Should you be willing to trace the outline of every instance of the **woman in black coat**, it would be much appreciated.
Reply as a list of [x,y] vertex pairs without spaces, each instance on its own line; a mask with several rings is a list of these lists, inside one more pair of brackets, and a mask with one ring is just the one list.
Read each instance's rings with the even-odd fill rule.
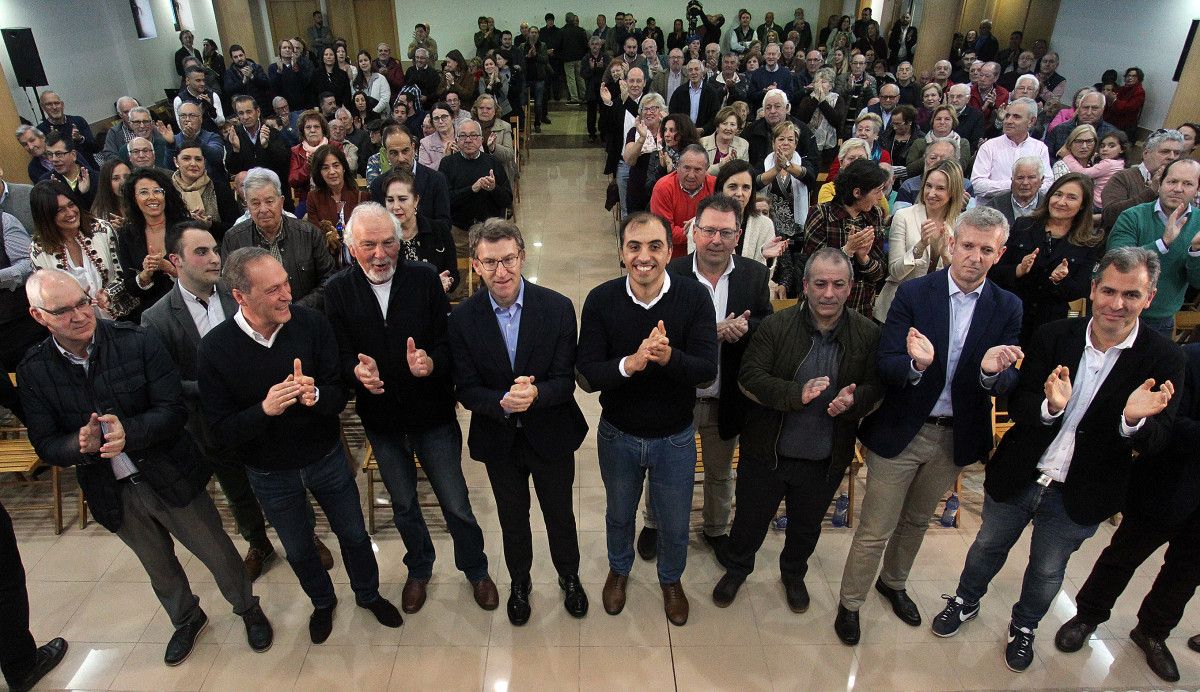
[[331,47],[326,47],[323,52],[323,58],[321,64],[312,73],[312,89],[314,100],[320,107],[320,94],[327,92],[333,94],[338,106],[351,107],[351,92],[350,79],[346,72],[337,66],[337,60],[335,50]]
[[412,173],[405,169],[393,169],[384,176],[382,184],[385,206],[401,223],[400,259],[404,260],[426,262],[432,265],[438,273],[444,290],[449,294],[457,288],[461,280],[457,265],[456,246],[447,223],[429,219],[418,214],[419,197],[414,191],[415,182]]
[[1094,232],[1091,204],[1093,189],[1091,178],[1079,173],[1070,173],[1054,181],[1041,205],[1029,216],[1017,219],[1011,227],[1005,253],[989,273],[989,277],[1002,287],[1018,295],[1025,304],[1020,343],[1026,346],[1037,327],[1068,316],[1069,303],[1088,296],[1093,270],[1104,250],[1103,235]]
[[173,288],[177,271],[167,258],[168,253],[165,244],[166,231],[174,224],[190,218],[186,204],[167,173],[157,168],[138,168],[131,173],[123,185],[122,191],[126,212],[125,225],[118,230],[118,255],[120,266],[124,268],[123,282],[127,292],[140,298],[140,305],[121,319],[138,324],[141,313]]

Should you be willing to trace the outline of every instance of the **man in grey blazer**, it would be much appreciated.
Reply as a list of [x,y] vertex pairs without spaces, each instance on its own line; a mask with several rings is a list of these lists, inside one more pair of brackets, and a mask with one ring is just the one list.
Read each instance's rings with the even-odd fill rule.
[[0,167],[0,212],[8,213],[17,218],[28,233],[32,236],[34,228],[30,205],[30,195],[33,185],[15,183],[4,180],[4,171]]
[[[176,268],[178,279],[171,291],[142,313],[141,326],[160,337],[180,371],[185,402],[189,410],[188,426],[213,469],[227,499],[240,533],[250,545],[244,560],[247,574],[254,581],[277,554],[267,535],[262,511],[250,487],[243,466],[225,460],[212,452],[211,437],[201,414],[197,376],[197,352],[201,339],[210,330],[237,313],[238,306],[229,290],[220,284],[221,260],[217,242],[203,222],[184,221],[167,230],[165,245],[169,259]],[[327,569],[332,566],[332,556],[314,537]]]
[[1013,165],[1011,190],[985,200],[983,205],[999,210],[1011,226],[1016,219],[1032,214],[1045,198],[1041,186],[1045,176],[1048,172],[1043,170],[1043,164],[1039,158],[1032,156],[1017,158]]

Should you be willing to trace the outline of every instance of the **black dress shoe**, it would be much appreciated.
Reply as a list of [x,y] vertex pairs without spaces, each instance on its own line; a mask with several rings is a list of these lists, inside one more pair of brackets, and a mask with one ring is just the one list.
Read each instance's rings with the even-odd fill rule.
[[893,611],[902,621],[911,626],[920,626],[923,620],[916,605],[907,595],[905,590],[892,589],[883,584],[878,578],[875,584],[875,589],[891,603]]
[[56,638],[36,650],[35,664],[23,679],[11,687],[12,692],[28,692],[46,675],[62,661],[68,649],[68,642],[62,638]]
[[839,604],[834,626],[835,631],[839,639],[845,644],[852,646],[856,645],[860,639],[859,613],[855,611],[849,611],[843,606]]
[[582,618],[588,613],[589,601],[577,573],[568,576],[559,578],[559,585],[564,593],[564,606],[568,613],[577,618]]
[[650,561],[655,560],[657,553],[657,544],[658,532],[656,528],[652,528],[647,526],[642,529],[637,538],[637,551],[640,557],[645,560]]
[[703,534],[703,538],[705,542],[716,554],[720,554],[725,548],[728,542],[729,537],[727,534],[716,536],[711,536],[707,534]]
[[803,579],[783,579],[787,603],[792,612],[797,613],[802,613],[806,612],[810,604],[810,597],[805,585]]
[[1147,663],[1151,670],[1162,679],[1168,682],[1177,682],[1180,678],[1178,667],[1171,653],[1167,647],[1165,641],[1151,636],[1142,631],[1140,627],[1135,627],[1130,633],[1130,638],[1145,654]]
[[320,644],[325,642],[331,633],[332,629],[333,616],[336,605],[336,601],[331,606],[314,609],[309,622],[310,640],[315,644]]
[[208,624],[208,618],[203,611],[199,610],[198,615],[177,629],[168,642],[164,659],[164,663],[169,666],[177,666],[184,662],[191,654],[197,638]]
[[730,572],[726,572],[726,574],[718,581],[713,590],[712,597],[715,605],[722,608],[727,607],[734,601],[741,586],[744,582],[745,578],[734,574]]
[[542,120],[542,124],[548,124],[546,125],[552,124],[551,120],[547,117],[543,116],[541,120]]
[[527,578],[521,583],[514,583],[507,604],[507,612],[510,622],[515,626],[524,626],[528,621],[531,614],[531,607],[529,599],[531,588],[531,581]]
[[1195,651],[1200,652],[1200,634],[1191,637],[1188,641],[1188,647]]
[[387,599],[380,596],[377,600],[365,604],[358,603],[359,607],[366,609],[372,612],[378,622],[386,627],[393,628],[399,628],[403,623],[403,619],[398,609]]
[[1054,641],[1056,648],[1060,651],[1067,653],[1077,652],[1082,648],[1092,633],[1096,631],[1097,625],[1085,622],[1078,614],[1062,625],[1056,634]]
[[273,641],[273,628],[260,607],[257,605],[242,616],[246,631],[247,641],[252,650],[259,654],[271,648]]

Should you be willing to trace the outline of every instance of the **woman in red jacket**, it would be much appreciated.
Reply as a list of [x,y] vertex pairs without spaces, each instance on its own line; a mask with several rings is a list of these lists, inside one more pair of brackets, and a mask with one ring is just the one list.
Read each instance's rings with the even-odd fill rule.
[[291,149],[291,160],[288,181],[298,204],[305,203],[311,184],[310,160],[319,147],[326,145],[331,145],[340,150],[342,143],[329,140],[328,123],[318,110],[310,110],[302,114],[297,124],[302,140]]
[[1124,78],[1124,85],[1117,89],[1115,96],[1110,96],[1106,93],[1108,101],[1105,112],[1105,120],[1114,126],[1124,131],[1133,143],[1136,139],[1138,121],[1146,98],[1145,90],[1142,85],[1144,78],[1144,73],[1139,67],[1131,67],[1126,70]]

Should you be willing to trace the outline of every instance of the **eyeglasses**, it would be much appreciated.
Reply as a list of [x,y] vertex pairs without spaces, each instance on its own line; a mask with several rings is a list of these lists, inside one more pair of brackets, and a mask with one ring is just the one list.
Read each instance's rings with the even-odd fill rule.
[[451,115],[447,115],[435,115],[430,117],[434,121],[442,121],[450,119]]
[[180,120],[187,119],[197,119],[201,118],[201,114],[185,113],[179,113],[178,116]]
[[149,125],[152,121],[149,119],[136,119],[138,120],[131,119],[130,122],[131,125]]
[[54,160],[67,157],[67,155],[71,153],[70,151],[46,151],[44,155],[48,159]]
[[701,226],[697,225],[695,229],[704,239],[711,239],[715,237],[719,234],[722,240],[731,240],[737,237],[740,231],[737,229],[721,229]]
[[164,189],[160,187],[156,187],[154,188],[149,188],[138,190],[136,192],[136,196],[143,199],[155,196],[163,196],[165,193]]
[[129,155],[138,155],[149,154],[153,153],[153,148],[139,148],[137,149],[129,149]]
[[60,308],[52,309],[41,307],[37,309],[47,314],[56,317],[60,317],[72,313],[84,311],[88,310],[93,305],[93,301],[89,296],[84,296],[80,301],[73,305]]
[[457,139],[481,139],[482,135],[479,133],[461,133],[457,135]]
[[496,271],[499,265],[503,265],[504,269],[511,270],[516,268],[520,259],[520,255],[510,255],[498,260],[489,258],[487,259],[476,259],[487,273],[492,273]]

